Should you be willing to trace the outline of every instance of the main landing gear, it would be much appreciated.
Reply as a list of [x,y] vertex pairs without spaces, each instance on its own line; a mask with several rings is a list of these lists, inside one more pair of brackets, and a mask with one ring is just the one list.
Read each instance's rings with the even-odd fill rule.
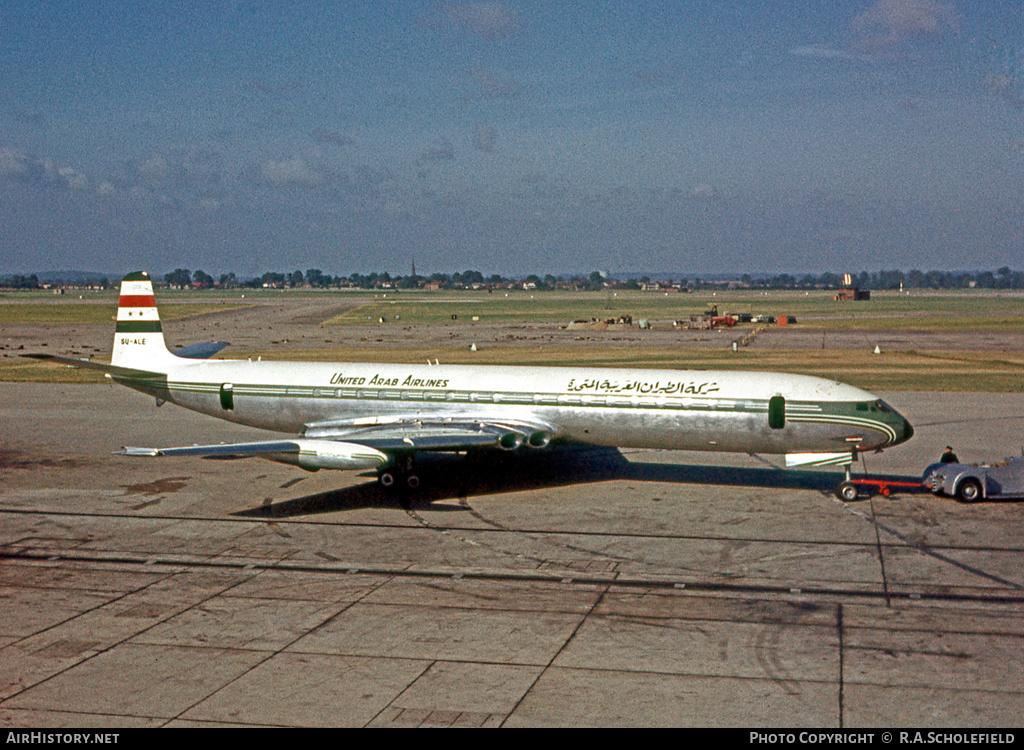
[[390,490],[405,488],[414,490],[419,488],[420,482],[418,475],[412,474],[405,474],[390,472],[384,472],[378,477],[379,484],[384,488]]
[[420,478],[414,471],[414,465],[413,454],[396,456],[393,466],[379,474],[378,481],[382,488],[390,491],[401,490],[417,490],[421,484]]

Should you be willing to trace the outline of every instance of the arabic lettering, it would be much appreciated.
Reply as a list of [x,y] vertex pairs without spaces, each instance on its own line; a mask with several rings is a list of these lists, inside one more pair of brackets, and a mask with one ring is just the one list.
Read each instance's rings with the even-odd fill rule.
[[720,391],[717,382],[654,381],[634,380],[628,380],[623,382],[597,378],[578,381],[573,377],[565,389],[570,392],[579,392],[588,391],[598,393],[649,395],[706,395]]

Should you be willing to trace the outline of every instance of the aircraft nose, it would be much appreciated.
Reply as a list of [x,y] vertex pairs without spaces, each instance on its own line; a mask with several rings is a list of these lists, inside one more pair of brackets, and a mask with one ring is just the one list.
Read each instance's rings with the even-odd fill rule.
[[914,434],[914,429],[907,419],[901,415],[900,417],[901,423],[901,428],[897,432],[897,438],[895,443],[901,443],[910,439]]
[[875,406],[885,414],[882,419],[886,424],[886,429],[889,439],[887,446],[894,446],[909,440],[914,434],[914,429],[905,417],[883,401],[880,400],[875,402]]

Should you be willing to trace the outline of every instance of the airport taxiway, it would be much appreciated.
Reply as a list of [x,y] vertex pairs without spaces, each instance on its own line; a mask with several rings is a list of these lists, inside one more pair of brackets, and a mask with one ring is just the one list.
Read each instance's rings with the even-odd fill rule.
[[[196,415],[112,385],[0,384],[0,726],[578,726],[615,725],[837,727],[1021,726],[1024,701],[1024,521],[1018,501],[966,505],[921,493],[902,493],[844,504],[831,495],[838,471],[780,471],[778,458],[642,451],[541,452],[480,463],[441,461],[424,469],[425,491],[409,508],[355,472],[307,472],[259,460],[131,459],[111,454],[122,445],[168,445],[250,439],[260,433]],[[968,463],[1021,451],[1024,394],[891,393],[882,395],[915,425],[913,441],[865,460],[870,473],[912,479],[950,443]]]

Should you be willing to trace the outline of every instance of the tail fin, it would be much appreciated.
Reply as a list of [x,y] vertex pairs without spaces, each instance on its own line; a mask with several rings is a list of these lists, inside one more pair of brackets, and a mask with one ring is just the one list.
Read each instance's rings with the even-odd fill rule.
[[122,279],[111,364],[115,366],[155,372],[163,371],[172,363],[174,355],[170,353],[166,346],[156,305],[151,279],[147,272],[133,272]]

